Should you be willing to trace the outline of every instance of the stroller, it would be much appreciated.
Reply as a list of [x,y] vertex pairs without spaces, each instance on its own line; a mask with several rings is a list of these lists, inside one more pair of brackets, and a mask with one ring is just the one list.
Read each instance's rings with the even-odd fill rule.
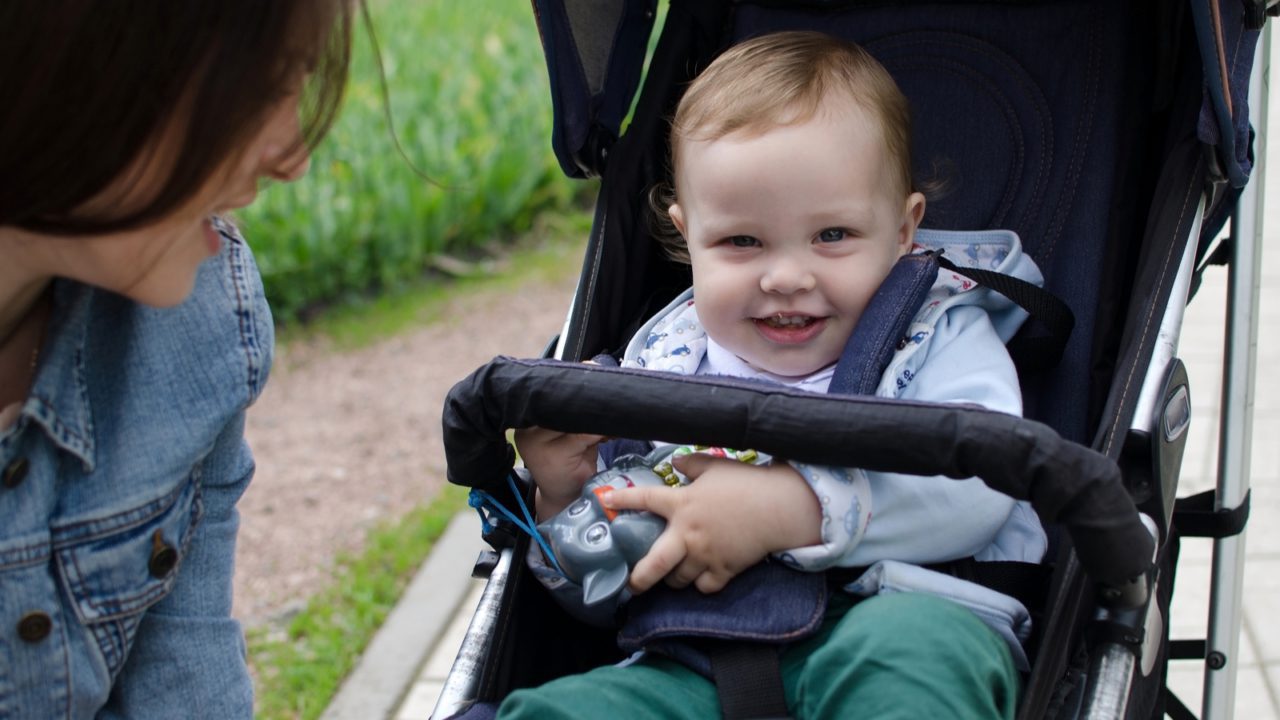
[[[1254,128],[1265,128],[1264,64],[1253,60],[1275,0],[1087,0],[918,3],[853,0],[672,0],[650,53],[657,0],[533,1],[550,74],[556,120],[553,146],[568,175],[602,179],[579,286],[564,327],[541,360],[495,359],[456,386],[445,403],[445,437],[449,481],[477,488],[511,508],[530,493],[504,436],[505,428],[538,425],[564,431],[755,449],[796,460],[925,475],[977,476],[996,489],[1032,503],[1051,533],[1050,582],[1038,608],[1019,717],[1195,717],[1164,685],[1170,659],[1205,660],[1204,717],[1231,717],[1244,552],[1239,535],[1248,517],[1248,420],[1243,408],[1227,408],[1221,436],[1226,458],[1217,490],[1177,499],[1179,471],[1190,415],[1190,387],[1176,348],[1183,311],[1206,265],[1225,262],[1256,279],[1233,289],[1225,397],[1243,397],[1250,389],[1261,202],[1252,171]],[[622,348],[639,324],[691,283],[688,270],[665,259],[648,229],[648,189],[667,177],[667,121],[685,85],[722,50],[743,38],[786,29],[817,29],[856,41],[884,63],[912,103],[916,174],[928,175],[943,167],[957,181],[949,195],[931,201],[923,225],[938,229],[1012,228],[1046,275],[1046,289],[1069,306],[1075,322],[1059,358],[1019,363],[1027,419],[997,417],[968,408],[861,397],[820,396],[712,379],[680,379],[680,394],[700,410],[696,419],[675,414],[660,401],[675,387],[671,377],[581,364],[581,360]],[[473,702],[494,702],[513,690],[622,659],[612,633],[583,626],[556,605],[523,565],[529,539],[507,521],[485,525],[490,546],[475,565],[488,584],[432,717],[446,718]],[[1169,642],[1167,623],[1180,537],[1215,537],[1215,604],[1205,640]]]

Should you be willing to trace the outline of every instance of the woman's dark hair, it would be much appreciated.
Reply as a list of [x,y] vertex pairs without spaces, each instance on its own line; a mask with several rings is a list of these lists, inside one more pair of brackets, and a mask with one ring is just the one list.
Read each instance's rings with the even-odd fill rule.
[[[164,216],[192,197],[223,163],[252,138],[276,102],[293,90],[300,70],[311,72],[302,95],[302,144],[314,148],[336,116],[348,72],[353,0],[5,0],[0,3],[0,94],[6,107],[0,113],[0,223],[36,232],[70,234],[108,232],[136,227]],[[159,190],[140,207],[112,208],[92,217],[74,212],[134,165],[162,133],[174,132],[178,148]]]

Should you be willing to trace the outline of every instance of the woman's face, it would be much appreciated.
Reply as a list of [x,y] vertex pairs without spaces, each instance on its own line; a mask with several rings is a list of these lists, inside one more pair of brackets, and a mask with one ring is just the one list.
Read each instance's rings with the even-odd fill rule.
[[[303,176],[310,161],[306,149],[289,153],[298,143],[298,94],[288,95],[270,110],[263,125],[241,152],[226,161],[188,201],[160,220],[139,228],[103,235],[42,238],[55,257],[55,274],[106,289],[148,306],[163,307],[179,304],[191,293],[198,265],[219,251],[222,240],[209,221],[212,216],[249,205],[256,197],[259,180],[264,177],[288,182]],[[146,161],[123,174],[86,206],[95,210],[126,206],[153,194],[176,144],[173,138],[161,136]]]

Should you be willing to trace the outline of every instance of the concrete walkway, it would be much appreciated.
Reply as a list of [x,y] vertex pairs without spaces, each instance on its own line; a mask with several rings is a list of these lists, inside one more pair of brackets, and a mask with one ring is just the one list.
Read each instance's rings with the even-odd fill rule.
[[[480,548],[478,519],[472,513],[455,521],[340,693],[323,717],[327,720],[384,718],[427,720],[483,586],[469,577],[470,566]],[[1246,558],[1235,716],[1253,720],[1280,719],[1280,371],[1280,213],[1267,222],[1262,263],[1263,293],[1259,316],[1252,460],[1252,514],[1245,538]],[[1182,493],[1189,494],[1215,486],[1217,457],[1216,423],[1219,414],[1226,278],[1225,272],[1218,268],[1209,272],[1185,319],[1179,354],[1190,369],[1194,417],[1182,477]],[[1170,624],[1174,639],[1202,637],[1209,604],[1210,541],[1189,539],[1183,543]],[[1198,715],[1204,662],[1179,661],[1170,665],[1171,686]],[[1280,209],[1280,107],[1273,106],[1268,157],[1270,173],[1265,206]]]

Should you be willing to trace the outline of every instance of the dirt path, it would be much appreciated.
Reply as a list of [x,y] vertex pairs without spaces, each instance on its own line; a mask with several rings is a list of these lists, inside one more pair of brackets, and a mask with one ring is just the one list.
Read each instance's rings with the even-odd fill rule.
[[397,517],[431,498],[445,480],[439,414],[445,394],[455,382],[495,355],[536,356],[561,325],[571,298],[579,259],[571,255],[564,276],[554,280],[526,278],[514,289],[471,292],[450,302],[441,320],[356,351],[338,352],[320,341],[279,347],[271,378],[261,399],[249,412],[247,435],[257,461],[257,474],[239,506],[242,522],[238,545],[234,614],[249,626],[294,610],[326,583],[336,555],[360,548],[367,530],[380,521]]

